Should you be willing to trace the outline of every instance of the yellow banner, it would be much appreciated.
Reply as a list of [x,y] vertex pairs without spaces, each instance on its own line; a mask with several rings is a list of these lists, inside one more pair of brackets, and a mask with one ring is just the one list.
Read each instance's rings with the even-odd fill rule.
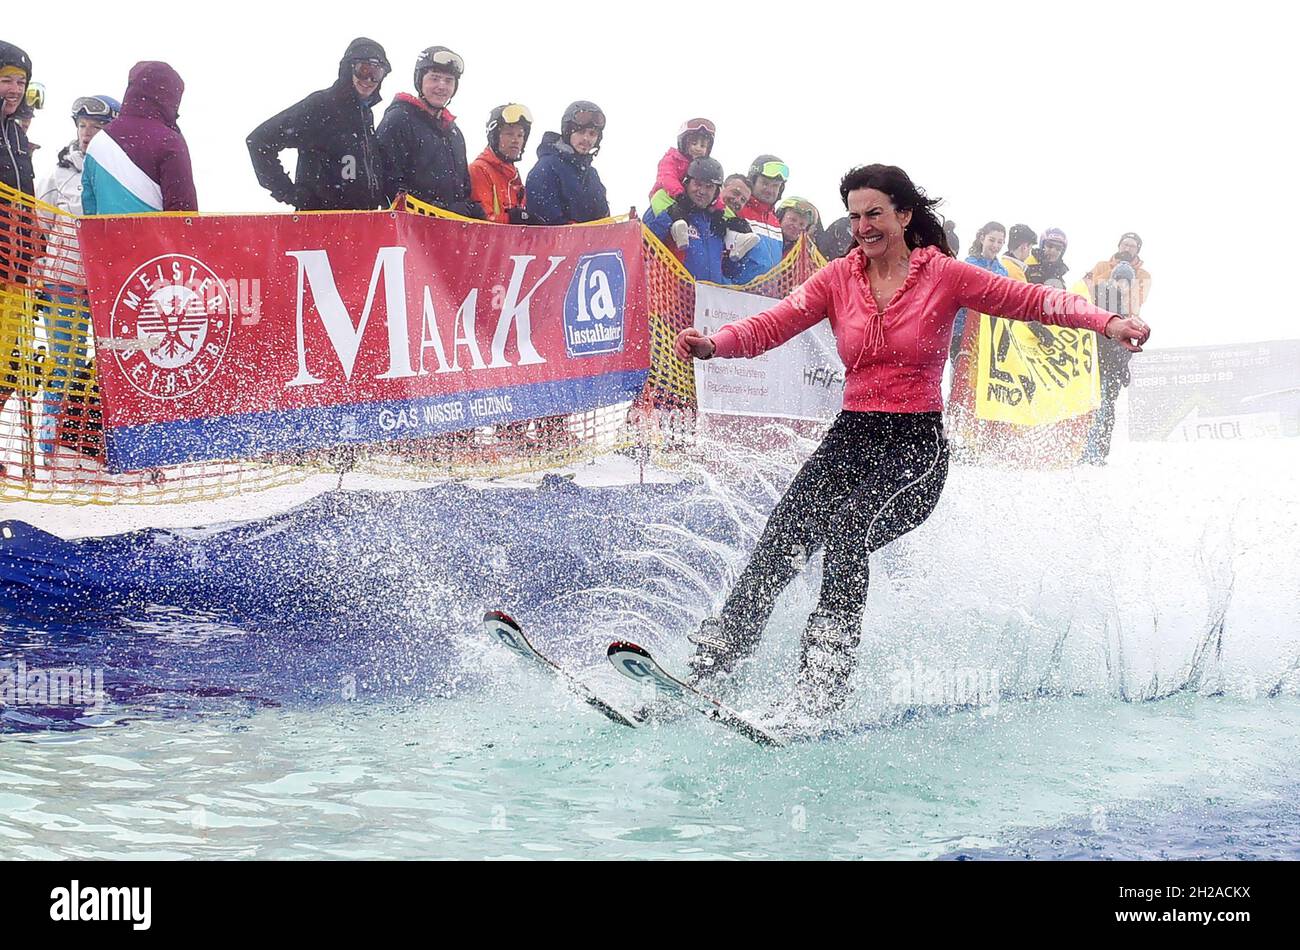
[[1100,377],[1097,366],[1097,338],[1092,331],[1037,325],[980,314],[975,386],[975,410],[977,418],[1026,426],[1048,425],[1088,413],[1100,405]]

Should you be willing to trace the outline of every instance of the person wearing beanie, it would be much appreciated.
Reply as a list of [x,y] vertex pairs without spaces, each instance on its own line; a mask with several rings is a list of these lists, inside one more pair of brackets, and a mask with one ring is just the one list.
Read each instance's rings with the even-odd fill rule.
[[[255,174],[260,184],[277,200],[301,211],[342,210],[372,210],[385,206],[382,159],[374,128],[373,108],[381,99],[381,85],[392,68],[381,45],[373,40],[361,36],[350,43],[339,63],[337,78],[331,86],[312,94],[258,126],[246,139]],[[296,172],[291,180],[278,157],[284,149],[297,149]]]
[[440,208],[467,217],[483,219],[485,210],[473,198],[464,137],[448,107],[458,90],[464,67],[462,57],[446,47],[434,46],[424,50],[417,59],[414,71],[414,85],[417,95],[398,92],[378,128],[378,139],[385,158],[385,194],[390,203],[403,193]]
[[486,128],[488,143],[483,152],[470,164],[471,196],[485,212],[486,219],[495,223],[529,224],[536,223],[526,209],[526,192],[517,164],[524,154],[533,121],[531,112],[520,103],[508,103],[492,109]]
[[1026,281],[1025,266],[1037,241],[1037,234],[1026,225],[1018,223],[1013,225],[1007,235],[1006,250],[999,259],[1008,276],[1015,280]]
[[600,149],[607,118],[602,109],[592,101],[578,100],[569,104],[562,116],[560,132],[546,131],[537,149],[538,161],[530,171],[526,183],[529,210],[548,226],[596,221],[610,216],[607,193],[593,162]]
[[4,141],[0,151],[0,181],[21,192],[33,195],[35,186],[30,144],[21,121],[20,110],[26,105],[26,91],[31,79],[32,64],[27,54],[12,44],[0,41],[0,128]]

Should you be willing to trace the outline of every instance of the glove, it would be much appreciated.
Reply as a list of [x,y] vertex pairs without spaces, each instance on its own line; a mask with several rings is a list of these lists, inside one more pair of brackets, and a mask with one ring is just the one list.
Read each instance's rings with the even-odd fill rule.
[[673,223],[670,228],[670,233],[678,248],[686,248],[689,243],[689,226],[687,222],[683,220],[678,220]]
[[729,255],[733,261],[738,261],[745,256],[756,247],[760,240],[760,236],[753,232],[745,234],[732,232],[736,236],[729,249]]
[[519,225],[530,225],[540,223],[535,215],[531,215],[525,207],[518,206],[507,209],[508,218],[510,224]]

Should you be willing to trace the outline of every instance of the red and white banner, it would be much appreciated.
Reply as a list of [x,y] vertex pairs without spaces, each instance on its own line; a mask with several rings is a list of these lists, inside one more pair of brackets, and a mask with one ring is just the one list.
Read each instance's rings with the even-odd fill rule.
[[86,218],[79,229],[91,299],[109,466],[120,471],[194,460],[254,457],[267,452],[424,437],[473,427],[591,409],[633,399],[644,383],[649,365],[647,306],[640,223],[548,228],[460,222],[402,213],[372,212],[292,215]]

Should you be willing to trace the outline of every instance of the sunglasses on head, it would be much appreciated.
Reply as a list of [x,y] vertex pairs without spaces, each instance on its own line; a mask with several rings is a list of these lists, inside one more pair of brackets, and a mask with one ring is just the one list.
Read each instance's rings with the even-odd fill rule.
[[602,113],[587,111],[579,111],[575,115],[573,120],[575,127],[579,129],[592,128],[602,131],[605,126],[605,117]]
[[759,172],[762,176],[770,178],[778,178],[788,181],[790,174],[788,166],[784,162],[769,161],[760,166]]
[[87,117],[109,119],[112,114],[112,108],[108,103],[97,97],[81,97],[74,101],[72,110],[74,115],[83,114]]
[[533,121],[532,115],[528,108],[519,104],[509,104],[502,109],[502,121],[506,124],[514,124],[524,121],[531,125]]
[[455,53],[449,50],[437,50],[429,55],[429,62],[440,65],[449,66],[459,75],[464,73],[464,63],[461,57]]

